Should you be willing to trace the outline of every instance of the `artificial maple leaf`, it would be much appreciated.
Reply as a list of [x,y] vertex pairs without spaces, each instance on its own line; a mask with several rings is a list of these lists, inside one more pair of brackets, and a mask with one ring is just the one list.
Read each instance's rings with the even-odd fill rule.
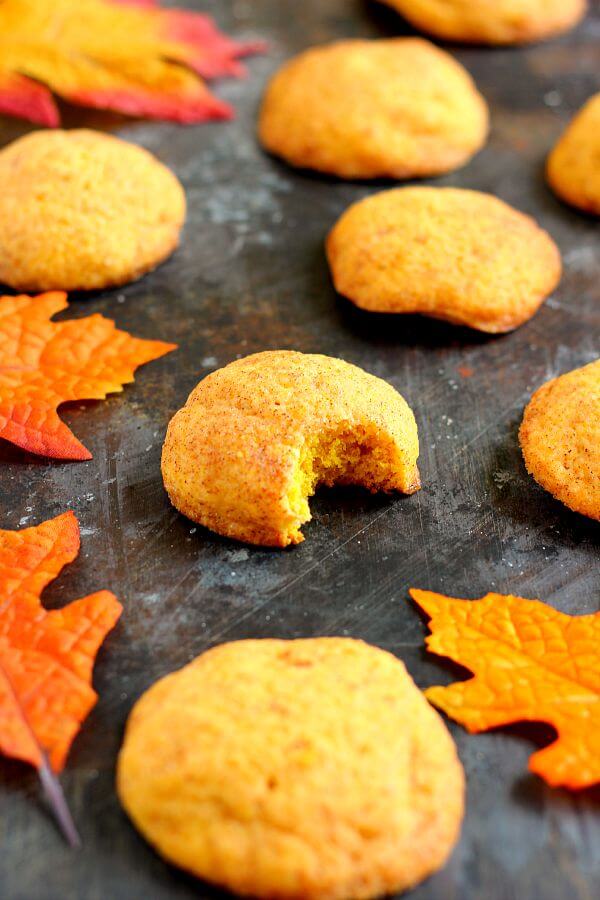
[[56,323],[50,321],[53,315],[68,306],[65,292],[49,292],[33,298],[25,295],[0,297],[0,437],[30,452],[56,458],[78,460],[90,459],[91,455],[58,416],[57,407],[64,402],[77,400],[104,399],[108,393],[122,391],[122,385],[133,381],[135,369],[140,365],[155,359],[176,348],[175,344],[135,338],[117,329],[113,321],[98,315]]
[[91,684],[93,665],[99,647],[120,616],[122,608],[112,592],[101,591],[76,601],[62,609],[48,612],[40,605],[40,593],[79,552],[79,526],[74,513],[68,512],[38,526],[16,532],[0,530],[0,753],[29,763],[38,769],[43,787],[66,838],[75,847],[79,839],[58,782],[52,773],[61,771],[71,744],[97,698]]
[[104,590],[76,601],[61,609],[48,612],[41,606],[40,593],[78,553],[80,545],[78,521],[71,511],[36,526],[18,531],[0,530],[0,751],[39,767],[45,752],[54,771],[62,771],[70,745],[97,698],[91,684],[94,659],[101,644],[120,616],[122,607],[113,594]]
[[209,17],[183,10],[162,9],[152,0],[0,0],[0,112],[52,127],[59,125],[59,114],[51,92],[74,104],[112,110],[133,116],[189,122],[232,117],[231,107],[211,95],[201,77],[238,76],[244,73],[238,57],[262,50],[262,43],[236,43],[218,31]]
[[431,635],[426,642],[430,651],[449,658],[473,672],[474,678],[445,687],[435,686],[425,692],[430,701],[473,733],[520,721],[541,721],[552,725],[559,735],[556,741],[531,756],[528,767],[552,785],[580,789],[600,782],[600,613],[574,617],[560,612],[539,601],[491,593],[476,601],[452,598],[429,591],[410,589],[411,596],[430,617]]

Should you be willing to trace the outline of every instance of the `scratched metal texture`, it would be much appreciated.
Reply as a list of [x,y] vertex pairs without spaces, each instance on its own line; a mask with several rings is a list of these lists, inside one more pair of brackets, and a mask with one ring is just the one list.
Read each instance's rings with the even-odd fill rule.
[[[82,524],[82,554],[44,594],[49,609],[99,588],[111,588],[125,604],[123,618],[100,652],[94,678],[101,699],[75,743],[62,782],[84,842],[79,853],[66,849],[43,805],[35,773],[17,762],[0,762],[0,897],[4,900],[114,900],[218,897],[218,892],[164,864],[138,836],[120,809],[113,786],[116,756],[131,705],[150,684],[217,642],[247,637],[358,636],[398,654],[421,687],[450,681],[459,671],[424,653],[424,621],[406,597],[411,584],[472,598],[491,590],[541,598],[569,614],[591,613],[599,607],[598,526],[553,501],[525,472],[516,437],[522,410],[533,390],[549,378],[586,363],[598,355],[600,274],[598,224],[557,201],[543,182],[544,157],[575,110],[599,87],[599,5],[579,29],[559,40],[526,49],[450,48],[474,75],[492,110],[492,131],[488,145],[466,168],[431,183],[488,190],[536,217],[561,247],[566,270],[561,285],[535,318],[510,336],[492,338],[417,317],[377,318],[356,311],[332,290],[323,253],[323,236],[346,206],[386,185],[350,184],[291,170],[260,152],[253,135],[257,106],[265,81],[283,59],[309,45],[347,36],[380,37],[412,32],[399,17],[375,4],[350,0],[270,0],[192,4],[212,11],[223,28],[240,36],[264,35],[271,43],[270,55],[249,62],[249,80],[223,82],[216,89],[239,109],[235,123],[184,127],[130,121],[64,109],[67,124],[107,128],[151,150],[177,172],[187,191],[189,214],[181,248],[161,269],[126,288],[72,300],[72,317],[101,311],[138,335],[177,341],[181,349],[139,371],[135,383],[105,402],[78,404],[63,415],[95,457],[82,464],[50,463],[2,446],[0,476],[2,528],[32,525],[71,507]],[[355,490],[319,491],[303,545],[285,552],[251,548],[216,537],[178,515],[164,496],[159,469],[161,444],[168,420],[202,376],[243,354],[278,347],[340,356],[393,383],[414,408],[420,426],[422,491],[411,497],[372,497]],[[600,896],[598,794],[553,791],[527,772],[528,755],[552,735],[548,728],[514,728],[474,737],[451,725],[468,778],[467,812],[460,842],[447,868],[413,892],[414,900],[579,900]],[[3,120],[0,133],[3,144],[26,131],[27,126]]]

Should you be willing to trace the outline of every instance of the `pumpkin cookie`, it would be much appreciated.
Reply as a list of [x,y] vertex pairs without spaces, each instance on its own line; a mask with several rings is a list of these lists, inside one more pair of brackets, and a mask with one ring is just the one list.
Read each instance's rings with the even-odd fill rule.
[[202,380],[169,424],[162,457],[163,480],[172,502],[184,515],[218,533],[250,543],[282,547],[304,540],[299,527],[311,518],[307,499],[319,485],[359,484],[372,491],[413,492],[419,488],[417,426],[410,407],[391,385],[342,360],[290,351],[262,352],[228,364]]
[[600,359],[581,368],[576,369],[544,384],[535,392],[525,411],[519,435],[526,468],[540,485],[571,509],[600,521]]
[[568,30],[578,23],[584,15],[587,7],[586,0],[382,0],[398,11],[415,26],[444,40],[495,45],[523,44],[547,39]]
[[73,290],[98,289],[123,284],[139,277],[168,257],[177,245],[185,214],[185,197],[178,179],[146,150],[111,136],[88,130],[34,132],[18,140],[0,152],[0,281],[22,291]]
[[291,60],[278,71],[268,86],[260,112],[259,135],[264,148],[295,166],[314,169],[346,178],[367,178],[382,177],[409,178],[443,173],[463,165],[485,143],[488,127],[488,108],[466,70],[451,56],[427,41],[415,37],[387,40],[349,40],[311,49]]
[[568,203],[592,214],[600,215],[600,92],[587,101],[572,121],[550,154],[547,165],[547,176],[549,184],[558,196]]
[[561,270],[560,254],[552,239],[533,220],[493,196],[475,191],[451,188],[407,187],[379,193],[354,204],[340,218],[327,239],[327,254],[336,290],[365,310],[387,313],[420,313],[492,333],[510,331],[530,318],[559,281]]
[[361,900],[410,888],[443,865],[457,840],[463,812],[464,775],[450,734],[406,672],[403,664],[387,652],[346,637],[297,640],[247,640],[216,646],[179,671],[160,680],[138,701],[129,719],[118,765],[117,785],[120,799],[135,825],[162,856],[191,873],[241,895],[288,900]]

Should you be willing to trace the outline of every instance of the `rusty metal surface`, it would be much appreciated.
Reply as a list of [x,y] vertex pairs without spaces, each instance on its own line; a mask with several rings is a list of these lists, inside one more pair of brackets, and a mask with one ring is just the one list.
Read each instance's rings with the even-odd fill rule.
[[[567,613],[588,613],[598,609],[598,526],[552,500],[526,475],[515,435],[530,392],[547,379],[589,361],[598,354],[600,286],[599,225],[557,201],[543,182],[543,159],[571,115],[599,85],[599,4],[581,27],[562,39],[526,49],[451,49],[473,74],[492,108],[492,135],[486,148],[464,169],[431,183],[488,190],[537,217],[557,240],[566,269],[561,286],[533,320],[509,336],[492,338],[413,316],[387,321],[361,314],[333,294],[323,254],[324,234],[347,205],[384,185],[344,183],[291,170],[262,154],[254,139],[255,113],[265,80],[283,58],[310,44],[346,36],[381,36],[411,32],[400,18],[373,3],[350,0],[269,0],[192,4],[212,11],[222,27],[236,35],[263,35],[272,43],[269,56],[250,61],[248,81],[223,82],[216,90],[239,107],[236,123],[191,127],[133,122],[67,109],[67,123],[109,129],[150,149],[176,171],[188,192],[189,214],[182,247],[166,265],[134,285],[71,302],[72,316],[101,311],[138,335],[180,342],[180,350],[144,368],[122,395],[66,409],[64,416],[95,457],[84,464],[49,463],[2,446],[0,479],[2,528],[18,528],[73,508],[81,521],[83,547],[79,558],[44,595],[49,608],[99,588],[111,588],[125,604],[124,616],[101,651],[94,679],[101,699],[75,743],[62,781],[85,844],[80,852],[68,852],[43,807],[35,774],[19,763],[0,761],[0,897],[4,900],[114,900],[210,897],[218,893],[163,863],[137,835],[120,809],[113,786],[116,755],[130,706],[146,687],[217,641],[254,636],[356,635],[401,656],[420,686],[449,681],[457,672],[424,653],[425,623],[406,599],[410,584],[474,598],[491,589],[541,598]],[[287,552],[261,551],[220,539],[180,517],[168,504],[159,473],[160,448],[167,421],[201,377],[238,356],[267,348],[292,348],[341,356],[392,382],[414,407],[421,432],[423,490],[411,498],[372,497],[350,489],[320,492],[313,502],[314,521],[305,527],[306,543]],[[600,896],[598,794],[553,791],[527,772],[527,756],[552,734],[545,728],[516,728],[474,737],[451,725],[468,777],[468,808],[460,843],[447,868],[411,894],[417,900],[559,900]],[[5,119],[0,125],[2,144],[28,129]]]

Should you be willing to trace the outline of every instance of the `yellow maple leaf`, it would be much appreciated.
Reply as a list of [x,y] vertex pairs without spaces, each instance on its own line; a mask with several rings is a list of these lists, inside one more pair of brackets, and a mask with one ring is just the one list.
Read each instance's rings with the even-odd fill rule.
[[600,782],[600,613],[571,617],[539,601],[492,593],[473,601],[453,598],[423,590],[410,589],[411,598],[430,616],[431,635],[425,641],[432,652],[449,658],[473,672],[475,676],[466,681],[430,688],[424,693],[432,703],[473,733],[520,721],[541,721],[552,725],[558,733],[558,739],[530,757],[529,768],[555,787],[584,788]]
[[262,49],[258,43],[236,43],[218,31],[209,17],[183,10],[162,9],[152,0],[0,0],[0,112],[25,118],[37,123],[52,126],[59,124],[59,115],[51,92],[74,104],[106,109],[137,116],[188,122],[231,117],[231,108],[210,93],[200,75],[207,77],[242,74],[239,57]]

